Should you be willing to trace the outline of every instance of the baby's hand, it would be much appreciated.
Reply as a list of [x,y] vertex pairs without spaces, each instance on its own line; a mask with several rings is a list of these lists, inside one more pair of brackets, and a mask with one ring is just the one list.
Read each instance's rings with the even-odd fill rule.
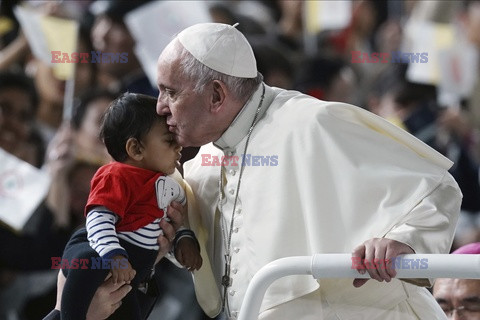
[[111,271],[112,277],[114,284],[122,282],[129,284],[131,280],[135,277],[136,271],[132,267],[127,258],[121,255],[117,255],[112,258],[111,265]]
[[189,271],[198,270],[202,265],[203,261],[199,250],[198,245],[195,240],[189,237],[182,237],[178,242],[175,248],[175,256],[178,262],[182,265],[186,267]]

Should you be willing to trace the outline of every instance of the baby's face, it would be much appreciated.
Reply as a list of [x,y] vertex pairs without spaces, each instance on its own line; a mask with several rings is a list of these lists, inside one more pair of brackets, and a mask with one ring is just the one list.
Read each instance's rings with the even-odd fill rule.
[[176,142],[174,134],[169,131],[165,122],[159,122],[155,122],[150,130],[141,142],[144,146],[144,161],[146,169],[154,171],[161,172],[168,174],[172,174],[175,170],[176,167],[180,165],[179,161],[181,157],[181,153],[182,147]]

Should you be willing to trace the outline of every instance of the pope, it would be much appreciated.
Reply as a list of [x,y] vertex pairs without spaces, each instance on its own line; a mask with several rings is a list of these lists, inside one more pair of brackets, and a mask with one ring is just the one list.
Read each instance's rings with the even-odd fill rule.
[[[170,130],[182,146],[202,146],[196,158],[184,165],[185,178],[192,188],[197,203],[189,206],[189,223],[201,241],[204,265],[195,275],[197,297],[206,314],[213,316],[223,311],[229,319],[234,319],[239,312],[248,283],[261,267],[278,258],[319,253],[352,252],[352,257],[370,261],[391,261],[401,253],[447,253],[450,249],[461,202],[461,193],[456,183],[447,171],[453,163],[404,131],[360,108],[342,103],[321,101],[297,92],[270,87],[262,81],[251,47],[245,37],[233,26],[216,23],[205,23],[192,26],[179,33],[160,54],[157,66],[157,83],[159,91],[157,113],[166,116]],[[368,272],[375,281],[340,279],[318,280],[302,276],[292,276],[278,280],[268,289],[260,310],[259,319],[419,319],[445,319],[444,313],[424,286],[431,285],[428,279],[396,280],[394,268],[358,268],[359,272]],[[246,155],[257,156],[276,155],[277,166],[257,166],[228,162],[220,166],[202,165],[205,158],[229,158]]]

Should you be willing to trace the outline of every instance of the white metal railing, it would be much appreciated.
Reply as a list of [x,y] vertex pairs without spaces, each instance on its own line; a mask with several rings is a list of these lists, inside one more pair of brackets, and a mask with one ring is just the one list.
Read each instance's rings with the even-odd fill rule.
[[[316,254],[312,256],[289,257],[276,260],[266,265],[259,270],[252,279],[247,289],[239,315],[238,320],[249,320],[258,319],[258,315],[263,298],[268,287],[277,279],[291,275],[312,275],[315,279],[324,278],[370,278],[369,273],[359,274],[357,270],[352,268],[352,259],[351,254]],[[407,265],[396,267],[397,274],[396,278],[447,278],[480,279],[480,255],[464,254],[410,254],[397,257],[404,261],[427,259],[428,265]]]

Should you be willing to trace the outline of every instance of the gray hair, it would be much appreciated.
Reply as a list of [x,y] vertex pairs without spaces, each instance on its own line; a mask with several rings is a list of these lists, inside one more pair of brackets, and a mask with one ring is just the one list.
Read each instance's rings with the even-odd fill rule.
[[244,102],[254,93],[263,80],[263,75],[258,72],[256,78],[242,78],[228,75],[214,70],[206,66],[199,61],[179,43],[179,52],[181,71],[185,77],[194,82],[195,82],[195,86],[193,90],[197,93],[201,93],[204,91],[207,84],[214,80],[218,80],[224,83],[228,89],[229,89],[237,100]]

